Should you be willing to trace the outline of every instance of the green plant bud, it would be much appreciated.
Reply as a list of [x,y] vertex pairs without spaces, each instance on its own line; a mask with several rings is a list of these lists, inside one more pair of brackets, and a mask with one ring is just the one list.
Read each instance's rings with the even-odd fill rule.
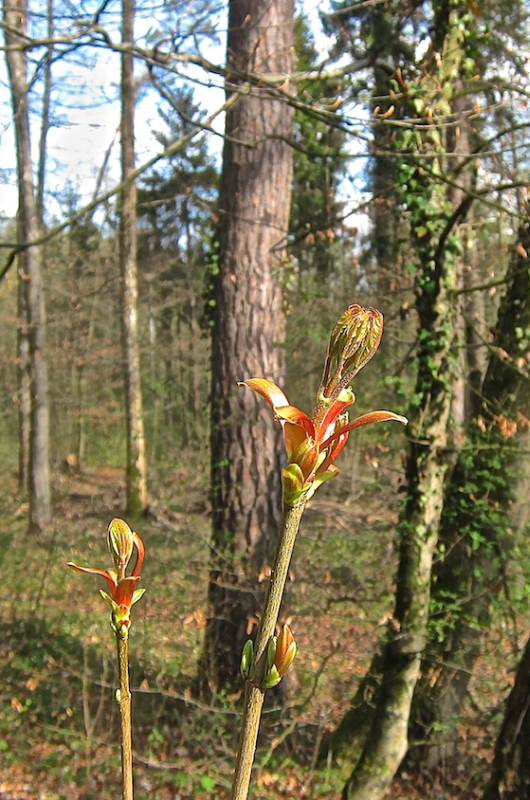
[[272,665],[273,665],[276,653],[277,645],[277,637],[273,636],[269,641],[267,648],[267,660],[268,670],[270,670]]
[[[383,329],[383,315],[376,309],[370,308],[366,309],[354,303],[341,315],[332,332],[329,343],[327,362],[322,393],[326,397],[330,396],[330,390],[342,380],[351,377],[363,367],[375,353],[379,345]],[[332,360],[336,365],[331,381],[328,386],[328,376]]]
[[124,618],[120,614],[113,613],[111,616],[111,626],[117,635],[122,639],[127,639],[129,635],[130,619]]
[[242,676],[246,680],[248,679],[253,660],[253,642],[249,639],[245,644],[242,655],[240,668]]
[[298,504],[303,497],[308,487],[304,482],[303,474],[298,464],[292,463],[282,470],[283,499],[286,505],[294,507]]
[[270,669],[262,682],[260,688],[264,690],[272,688],[280,682],[281,678],[279,674],[278,670],[274,664]]
[[107,537],[108,547],[115,564],[118,573],[118,577],[122,577],[133,553],[134,543],[134,535],[128,524],[119,518],[115,518],[111,522],[108,527]]

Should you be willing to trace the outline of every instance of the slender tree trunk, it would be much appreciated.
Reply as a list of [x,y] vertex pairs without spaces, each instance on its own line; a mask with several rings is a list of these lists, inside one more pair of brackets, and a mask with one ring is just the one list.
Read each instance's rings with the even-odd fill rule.
[[191,351],[192,395],[190,412],[195,429],[199,427],[202,415],[201,411],[203,404],[201,400],[201,367],[199,357],[200,326],[197,311],[197,299],[192,282],[194,267],[193,249],[191,231],[191,223],[187,199],[186,196],[183,200],[183,207],[184,225],[186,233],[186,266],[187,284],[190,298],[189,325],[191,336]]
[[[17,357],[18,391],[19,443],[19,456],[18,485],[20,493],[27,494],[29,490],[31,436],[31,387],[30,354],[28,327],[27,295],[24,277],[28,272],[23,262],[26,254],[23,250],[19,255],[17,294]],[[19,242],[24,240],[23,234],[19,232]]]
[[[50,127],[50,105],[52,82],[52,76],[51,69],[53,58],[53,45],[50,44],[47,49],[44,60],[44,79],[41,118],[41,126],[39,142],[39,151],[37,173],[37,196],[36,201],[39,224],[43,227],[45,182],[46,168],[47,138]],[[47,0],[47,35],[49,40],[52,41],[54,32],[54,17],[53,0]]]
[[[30,526],[36,530],[43,530],[51,521],[50,473],[49,466],[49,398],[46,356],[46,324],[43,289],[43,263],[39,246],[27,247],[20,262],[21,276],[25,289],[31,389],[31,424],[29,481],[30,487]],[[19,220],[18,231],[24,242],[36,240],[40,232],[35,194],[34,178],[31,154],[25,51],[18,48],[22,40],[16,32],[24,33],[27,10],[25,0],[10,0],[9,5],[4,2],[3,8],[6,25],[5,36],[7,48],[6,54],[14,116],[17,153],[17,164],[19,195]]]
[[[144,427],[143,422],[140,359],[137,324],[138,298],[137,273],[136,187],[133,182],[122,191],[120,213],[120,263],[122,283],[122,312],[124,345],[127,453],[126,476],[127,512],[132,515],[142,514],[148,508]],[[122,179],[126,179],[134,169],[134,125],[135,85],[133,69],[133,58],[131,52],[124,51],[122,55],[121,102],[121,155]],[[134,0],[122,0],[122,40],[124,44],[132,44],[135,11]]]
[[[281,293],[282,262],[289,217],[293,154],[282,138],[290,135],[293,113],[287,105],[271,99],[264,88],[261,97],[243,96],[227,115],[226,130],[231,139],[225,141],[219,208],[219,270],[215,283],[215,311],[212,341],[212,392],[211,447],[213,532],[212,541],[212,566],[209,591],[210,609],[202,661],[203,689],[232,688],[239,679],[240,654],[257,610],[258,574],[270,558],[281,517],[281,496],[279,462],[279,427],[251,395],[238,389],[237,381],[249,376],[263,376],[281,382],[284,374],[284,318]],[[289,73],[292,66],[293,22],[293,0],[232,0],[229,13],[228,70]]]

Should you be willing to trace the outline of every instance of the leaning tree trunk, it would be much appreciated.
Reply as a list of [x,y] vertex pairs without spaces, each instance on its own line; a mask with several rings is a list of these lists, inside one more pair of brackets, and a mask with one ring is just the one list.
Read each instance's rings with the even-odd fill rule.
[[529,639],[517,669],[514,685],[507,699],[503,721],[496,744],[490,779],[483,796],[483,800],[526,800],[530,795],[530,760],[528,756],[530,749],[530,641]]
[[[455,231],[469,209],[466,202],[455,203],[446,184],[435,177],[444,167],[448,170],[442,125],[437,137],[424,133],[421,156],[431,168],[424,172],[420,166],[407,170],[407,177],[400,190],[410,215],[413,247],[419,262],[415,285],[419,330],[415,400],[410,410],[409,443],[406,474],[407,497],[398,527],[400,550],[394,615],[389,623],[387,637],[380,660],[381,672],[373,718],[363,749],[343,792],[344,800],[380,800],[388,788],[408,748],[408,732],[412,698],[419,677],[422,655],[427,637],[433,557],[438,539],[446,476],[450,465],[452,405],[458,379],[457,361],[458,345],[458,300],[455,296],[460,270]],[[437,30],[441,42],[423,79],[425,108],[436,108],[439,115],[450,112],[457,77],[462,34],[459,17],[463,6],[449,10]]]
[[[51,520],[50,471],[49,464],[49,396],[46,354],[46,323],[43,287],[43,264],[40,246],[26,247],[20,262],[21,276],[25,290],[25,304],[29,354],[31,417],[29,477],[30,501],[30,527],[38,531],[44,530]],[[21,48],[27,15],[26,0],[9,0],[3,7],[5,24],[6,55],[14,116],[17,156],[17,170],[19,194],[19,215],[18,234],[24,242],[37,241],[40,233],[31,156],[28,97],[25,51]]]
[[[147,490],[145,444],[142,410],[141,378],[137,323],[138,301],[136,207],[136,185],[133,181],[121,191],[120,218],[120,264],[122,284],[122,313],[125,372],[126,430],[127,446],[126,471],[127,512],[134,516],[145,512],[147,505]],[[122,179],[126,179],[134,170],[134,122],[135,88],[132,51],[124,50],[121,57],[122,68],[121,81],[121,157]],[[135,8],[133,0],[122,0],[122,40],[125,46],[132,46]]]
[[507,290],[500,306],[487,371],[480,391],[481,401],[470,428],[466,448],[460,454],[447,491],[440,540],[446,554],[434,571],[432,641],[426,652],[415,704],[415,735],[422,741],[428,740],[428,761],[431,765],[456,755],[452,727],[462,708],[474,666],[482,650],[483,636],[490,623],[492,600],[504,584],[505,564],[511,550],[508,517],[516,493],[518,472],[517,436],[518,420],[529,419],[530,409],[528,365],[518,365],[527,347],[520,334],[530,327],[530,227],[521,231],[507,274]]
[[389,626],[381,663],[381,680],[371,729],[359,760],[344,790],[344,800],[378,800],[384,795],[408,748],[408,727],[412,697],[419,674],[422,653],[426,640],[433,552],[437,543],[445,477],[448,467],[449,420],[453,387],[456,383],[454,337],[456,310],[448,289],[454,282],[451,259],[443,259],[431,270],[425,263],[422,274],[431,278],[434,291],[420,294],[418,303],[421,331],[421,343],[418,355],[419,373],[415,392],[420,399],[409,431],[410,439],[407,467],[408,498],[399,523],[400,553],[395,610]]
[[[279,427],[251,394],[237,389],[237,380],[259,375],[282,382],[284,371],[284,317],[281,292],[282,262],[289,219],[292,166],[292,152],[284,139],[290,135],[293,116],[291,108],[257,85],[250,96],[244,93],[228,113],[219,204],[218,273],[215,278],[212,341],[211,456],[213,530],[211,570],[209,593],[210,609],[201,668],[203,690],[233,687],[238,679],[241,651],[257,611],[258,575],[263,566],[268,563],[280,520]],[[228,92],[240,91],[240,77],[248,72],[289,74],[292,66],[293,24],[293,0],[234,0],[230,3],[227,68],[238,77],[227,76]]]

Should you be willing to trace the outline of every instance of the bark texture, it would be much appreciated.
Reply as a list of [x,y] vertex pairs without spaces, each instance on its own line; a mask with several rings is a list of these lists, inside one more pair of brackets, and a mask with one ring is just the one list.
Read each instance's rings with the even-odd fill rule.
[[[469,207],[457,193],[416,168],[401,190],[412,219],[411,229],[413,249],[419,262],[415,285],[419,332],[417,357],[418,369],[414,400],[410,408],[409,445],[406,471],[407,497],[398,527],[400,550],[394,616],[389,622],[387,639],[383,648],[381,676],[371,728],[359,759],[344,789],[343,800],[381,800],[408,750],[408,730],[413,695],[420,673],[421,661],[427,638],[433,558],[439,534],[446,477],[453,460],[451,455],[453,399],[458,385],[458,331],[459,301],[454,291],[459,287],[461,267],[457,248],[450,242]],[[458,82],[463,6],[442,4],[435,25],[436,37],[422,83],[424,102],[440,114],[451,114]],[[452,169],[443,135],[433,139],[427,133],[421,144],[422,155],[428,159],[435,173],[442,167]]]
[[436,545],[443,502],[443,488],[448,465],[447,454],[449,419],[453,386],[456,380],[453,351],[455,310],[446,287],[452,283],[449,266],[440,264],[434,291],[420,296],[418,306],[424,338],[419,355],[419,373],[417,391],[420,401],[411,430],[407,467],[408,498],[399,525],[400,551],[395,610],[389,625],[388,639],[383,650],[381,683],[371,729],[360,758],[344,790],[344,800],[378,800],[384,795],[408,748],[408,724],[413,693],[419,674],[422,654],[426,639],[433,554]]
[[504,719],[496,744],[491,776],[482,800],[526,800],[530,795],[530,760],[528,756],[530,748],[530,639],[526,646],[517,670],[515,681],[507,700]]
[[[287,105],[272,98],[267,89],[255,89],[256,96],[243,96],[227,115],[222,177],[219,204],[218,270],[214,280],[214,314],[212,336],[211,459],[213,529],[211,578],[209,592],[211,612],[207,625],[202,664],[203,688],[232,688],[239,679],[239,661],[250,623],[257,611],[258,573],[271,556],[281,518],[280,453],[279,427],[266,404],[236,386],[238,380],[259,375],[281,383],[284,375],[284,316],[281,289],[282,262],[289,217],[293,153],[282,138],[290,135],[293,113]],[[290,72],[292,66],[293,0],[232,0],[229,13],[228,66],[238,72]],[[238,91],[238,85],[227,78],[227,91]]]
[[[27,247],[19,263],[20,275],[25,296],[19,307],[25,309],[26,319],[21,321],[21,334],[26,327],[29,346],[29,362],[31,405],[30,458],[29,471],[30,509],[30,527],[38,531],[43,530],[51,522],[51,506],[49,452],[49,393],[46,357],[46,322],[43,287],[43,261],[40,246]],[[27,12],[25,0],[9,0],[9,5],[4,1],[3,8],[5,24],[6,56],[14,116],[17,156],[17,173],[19,193],[18,234],[24,243],[37,240],[40,232],[31,153],[28,100],[27,69],[25,50],[19,49],[23,39]]]
[[[415,724],[420,740],[430,737],[428,759],[431,766],[449,758],[457,757],[452,727],[461,711],[475,663],[481,652],[484,633],[490,621],[492,600],[504,585],[504,566],[510,551],[512,538],[507,523],[518,482],[518,428],[530,415],[529,382],[527,366],[518,366],[527,346],[520,333],[530,328],[530,258],[530,229],[526,227],[520,231],[507,274],[507,291],[500,305],[487,371],[480,389],[480,402],[470,426],[466,448],[460,453],[447,490],[440,539],[446,557],[440,560],[434,572],[433,589],[433,642],[426,652],[422,670],[423,676],[415,703]],[[442,724],[437,734],[430,733],[434,722]]]
[[[125,373],[127,458],[126,471],[127,513],[134,516],[141,514],[147,509],[147,490],[145,444],[142,410],[142,396],[137,321],[138,297],[136,209],[136,184],[132,183],[121,192],[120,225],[120,265],[122,281],[122,309]],[[122,52],[121,97],[121,151],[122,179],[126,179],[134,170],[134,123],[135,85],[133,69],[133,58],[131,52]],[[135,8],[134,0],[122,0],[122,39],[124,44],[133,43],[133,33]]]
[[[20,492],[27,496],[30,484],[31,420],[31,410],[32,406],[31,395],[30,349],[28,331],[27,293],[24,277],[28,272],[24,264],[25,252],[21,252],[19,256],[17,292],[17,355],[18,411],[19,424],[18,433],[19,444],[18,473],[18,487]],[[19,231],[19,240],[23,241],[23,233]]]

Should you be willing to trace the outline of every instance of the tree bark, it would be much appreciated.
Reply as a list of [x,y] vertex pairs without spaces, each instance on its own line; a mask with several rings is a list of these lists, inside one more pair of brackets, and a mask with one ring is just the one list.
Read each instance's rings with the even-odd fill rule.
[[[43,286],[43,264],[40,246],[27,247],[20,261],[21,277],[25,290],[25,300],[29,349],[31,409],[30,462],[29,470],[30,506],[30,527],[38,531],[44,530],[51,520],[51,502],[49,456],[49,397],[46,355],[46,323]],[[5,24],[6,55],[14,116],[17,156],[17,170],[19,194],[19,215],[18,234],[24,242],[30,242],[37,239],[40,231],[36,201],[30,139],[26,56],[24,50],[19,49],[25,29],[27,10],[25,0],[10,0],[9,5],[4,2],[3,9]]]
[[449,419],[453,386],[456,379],[454,368],[454,336],[455,308],[448,296],[447,286],[454,282],[450,265],[443,264],[430,297],[419,297],[418,308],[424,345],[418,354],[419,374],[416,391],[421,399],[411,428],[407,470],[408,498],[399,524],[400,554],[394,615],[389,624],[388,639],[383,650],[381,682],[371,729],[359,760],[344,790],[344,800],[378,800],[384,795],[408,748],[408,724],[413,693],[419,674],[422,653],[426,642],[433,554],[436,545],[443,502],[443,488],[448,465],[447,452]]
[[[49,44],[44,59],[43,92],[41,118],[41,127],[39,141],[39,151],[37,171],[37,187],[36,202],[39,224],[43,227],[46,166],[47,146],[47,137],[51,126],[50,115],[50,105],[52,85],[52,77],[51,68],[54,54],[53,49],[53,44]],[[47,37],[52,43],[54,32],[54,15],[53,0],[47,0]]]
[[[26,283],[24,277],[28,273],[24,263],[26,253],[22,251],[19,256],[17,291],[17,368],[18,390],[19,446],[18,488],[21,493],[27,496],[30,484],[31,422],[31,410],[32,406],[31,395],[30,347],[29,343]],[[19,241],[24,241],[24,234],[19,232]]]
[[[415,284],[419,332],[417,359],[418,371],[413,403],[410,410],[409,443],[406,472],[407,497],[398,527],[400,550],[394,614],[388,625],[388,635],[383,649],[380,681],[371,728],[358,761],[344,789],[343,800],[381,800],[408,750],[408,732],[412,698],[420,673],[421,660],[427,638],[433,558],[439,534],[446,477],[453,460],[450,454],[453,397],[458,383],[457,357],[459,301],[454,292],[460,281],[459,249],[450,240],[467,207],[460,202],[454,210],[455,200],[446,186],[417,166],[401,190],[411,218],[412,245],[419,261]],[[461,31],[459,15],[464,9],[444,6],[448,16],[436,24],[436,34],[441,37],[431,64],[427,66],[422,80],[423,100],[427,109],[435,107],[440,115],[449,115],[457,81]],[[446,158],[443,135],[433,138],[426,134],[421,144],[421,157],[429,159],[435,176]]]
[[[504,584],[505,564],[511,548],[511,537],[507,531],[507,520],[518,484],[517,422],[530,416],[529,375],[517,365],[527,348],[520,334],[530,328],[530,258],[524,254],[530,252],[530,230],[528,226],[519,233],[518,248],[514,249],[507,275],[507,290],[500,306],[487,370],[480,391],[481,400],[470,428],[466,447],[460,454],[447,491],[442,521],[440,542],[446,555],[438,564],[433,579],[434,621],[432,643],[426,652],[415,704],[415,723],[418,737],[423,741],[430,736],[428,761],[431,766],[456,755],[452,727],[461,710],[475,663],[482,650],[482,641],[490,620],[492,600]],[[435,734],[430,731],[435,721],[439,729]]]
[[[201,667],[203,690],[232,689],[239,679],[239,665],[242,648],[257,610],[258,574],[271,556],[273,542],[280,524],[281,508],[279,425],[251,393],[238,390],[237,381],[250,376],[263,376],[281,383],[284,375],[284,316],[281,292],[282,261],[288,227],[292,170],[292,152],[282,138],[290,135],[293,113],[287,105],[271,98],[266,89],[260,89],[261,96],[242,96],[226,117],[226,133],[232,138],[225,141],[219,205],[218,272],[215,278],[212,342],[211,458],[213,531],[211,571],[209,591],[210,610]],[[229,13],[228,66],[240,71],[289,73],[292,66],[293,0],[232,0]],[[228,79],[227,91],[238,91]]]
[[[122,317],[125,371],[126,433],[127,442],[126,471],[127,513],[133,516],[144,513],[148,505],[144,427],[143,423],[141,377],[137,322],[138,297],[136,208],[136,184],[132,183],[121,191],[120,224],[120,264],[122,283]],[[134,125],[135,85],[133,69],[133,58],[131,52],[123,51],[121,58],[121,159],[122,181],[134,171]],[[134,0],[122,0],[122,40],[124,44],[132,44],[135,12]]]
[[517,669],[514,685],[507,699],[504,718],[497,740],[490,779],[483,796],[483,800],[526,800],[530,795],[530,760],[528,756],[530,749],[530,641],[529,639]]

